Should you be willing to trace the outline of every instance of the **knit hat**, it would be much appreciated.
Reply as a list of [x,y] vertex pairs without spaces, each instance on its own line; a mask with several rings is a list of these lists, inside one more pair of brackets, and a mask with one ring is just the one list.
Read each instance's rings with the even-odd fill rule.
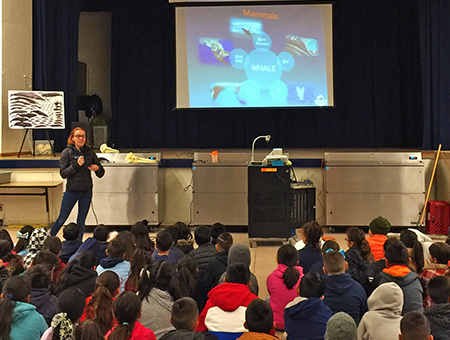
[[324,339],[327,340],[357,340],[357,327],[355,322],[353,318],[347,314],[343,312],[339,312],[334,315],[328,320],[327,325],[326,331]]
[[228,258],[228,267],[230,264],[237,263],[242,263],[247,266],[250,267],[251,260],[250,249],[246,246],[242,244],[235,244],[229,249]]
[[384,218],[380,216],[371,221],[369,225],[369,227],[373,234],[377,234],[386,235],[389,233],[391,226],[390,222],[385,218]]

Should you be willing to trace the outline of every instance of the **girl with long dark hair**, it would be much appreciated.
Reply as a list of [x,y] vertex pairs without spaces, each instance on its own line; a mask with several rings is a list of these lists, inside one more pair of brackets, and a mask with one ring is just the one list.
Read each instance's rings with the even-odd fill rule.
[[43,316],[37,312],[35,307],[29,303],[31,288],[29,280],[23,276],[16,276],[7,280],[3,286],[0,303],[0,340],[19,340],[23,339],[32,340],[39,340],[47,328],[47,324]]
[[316,221],[312,221],[305,223],[302,227],[303,242],[305,243],[305,247],[299,250],[299,264],[303,269],[304,274],[308,273],[312,265],[318,262],[322,262],[321,243],[321,239],[323,235],[323,231],[321,225]]
[[179,292],[176,282],[175,276],[176,272],[176,266],[170,261],[160,261],[148,266],[142,270],[139,288],[138,295],[142,302],[142,313],[140,321],[144,326],[154,331],[157,338],[174,329],[170,322],[171,312],[174,300],[178,296]]
[[373,255],[370,246],[368,242],[365,238],[365,233],[360,229],[356,227],[352,227],[347,230],[345,239],[349,248],[345,253],[345,257],[348,267],[349,273],[355,281],[360,282],[362,278],[363,274],[373,260]]
[[297,297],[297,288],[303,275],[303,268],[298,266],[299,257],[297,251],[291,244],[281,246],[278,250],[277,257],[278,267],[267,277],[267,287],[270,297],[270,305],[272,308],[274,316],[275,327],[280,330],[284,330],[284,309],[286,305]]
[[111,328],[115,322],[113,310],[113,302],[115,298],[119,293],[120,287],[120,281],[119,277],[115,272],[109,271],[105,271],[96,279],[96,290],[92,295],[86,299],[86,306],[83,315],[80,320],[83,321],[86,319],[95,320],[98,324],[105,335]]
[[403,230],[400,235],[400,239],[405,245],[408,249],[408,252],[410,260],[409,266],[419,275],[421,274],[425,265],[425,261],[423,249],[422,245],[419,241],[416,233],[415,233],[410,230]]
[[118,296],[114,303],[114,314],[118,322],[118,324],[106,334],[106,339],[111,340],[126,340],[130,339],[149,340],[156,340],[155,334],[149,329],[143,326],[137,321],[141,312],[141,302],[138,296],[131,292],[126,291]]

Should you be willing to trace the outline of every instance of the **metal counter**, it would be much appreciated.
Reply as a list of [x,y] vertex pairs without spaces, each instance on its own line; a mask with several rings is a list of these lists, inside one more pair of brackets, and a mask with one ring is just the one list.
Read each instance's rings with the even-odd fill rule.
[[[194,160],[192,169],[193,175],[193,192],[192,215],[192,224],[197,225],[211,225],[217,222],[227,225],[245,226],[248,225],[248,206],[247,202],[248,188],[248,164],[251,159],[251,152],[245,153],[219,153],[219,160],[216,164],[211,162],[211,155],[208,153],[194,153]],[[255,160],[261,160],[267,155],[267,151],[263,153],[259,152],[255,154]]]
[[[145,219],[152,225],[156,225],[163,221],[165,212],[164,206],[165,198],[165,182],[164,171],[158,167],[161,157],[159,153],[155,154],[145,153],[134,153],[138,157],[147,158],[152,157],[158,162],[155,164],[132,164],[125,161],[126,154],[106,154],[98,153],[97,155],[102,162],[105,169],[105,174],[102,178],[98,178],[92,173],[93,183],[93,194],[92,205],[86,221],[86,225],[96,225],[96,220],[92,210],[94,210],[100,224],[111,225],[132,225],[137,221]],[[67,222],[76,221],[78,208],[74,208]]]
[[334,153],[325,153],[326,171],[326,222],[328,226],[368,226],[371,220],[380,215],[388,219],[393,226],[400,226],[409,227],[415,225],[420,217],[425,198],[425,171],[420,152],[370,152],[352,153],[336,152]]

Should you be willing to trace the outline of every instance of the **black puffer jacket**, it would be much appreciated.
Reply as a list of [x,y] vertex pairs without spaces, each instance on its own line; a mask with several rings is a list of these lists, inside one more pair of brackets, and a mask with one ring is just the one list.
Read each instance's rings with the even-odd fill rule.
[[[66,190],[71,191],[77,191],[92,190],[92,183],[91,172],[88,168],[90,165],[95,164],[99,166],[99,169],[95,172],[96,176],[100,178],[104,176],[105,171],[103,167],[100,163],[93,149],[87,146],[83,146],[79,152],[74,145],[68,145],[62,152],[60,160],[60,175],[67,180]],[[85,161],[83,166],[79,166],[77,161],[79,156],[84,156]]]

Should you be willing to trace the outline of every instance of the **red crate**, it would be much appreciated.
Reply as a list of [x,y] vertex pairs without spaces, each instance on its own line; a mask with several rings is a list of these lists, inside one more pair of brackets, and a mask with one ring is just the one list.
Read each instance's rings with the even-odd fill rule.
[[450,204],[445,201],[429,201],[427,204],[427,212],[426,229],[426,233],[431,234],[439,234],[446,235],[449,233],[450,217]]

